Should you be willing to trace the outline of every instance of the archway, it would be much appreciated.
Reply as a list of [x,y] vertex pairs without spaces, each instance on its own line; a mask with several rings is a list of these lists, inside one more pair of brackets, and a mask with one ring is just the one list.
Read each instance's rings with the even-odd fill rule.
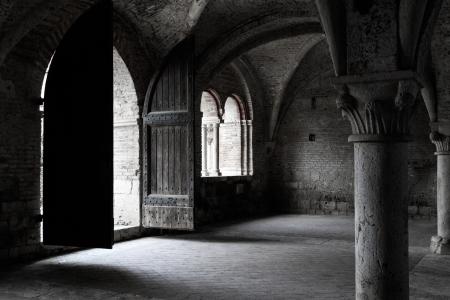
[[140,177],[139,172],[139,128],[138,124],[139,112],[138,100],[133,80],[125,63],[116,49],[114,47],[113,54],[114,118],[113,124],[114,128],[114,229],[117,230],[126,227],[133,227],[140,226]]
[[102,1],[80,17],[64,36],[57,48],[48,71],[48,78],[45,83],[45,101],[43,171],[43,241],[45,245],[56,245],[111,248],[113,241],[113,132],[112,128],[113,118],[113,100],[111,87],[113,83],[113,73],[111,67],[112,57],[111,7],[109,2]]

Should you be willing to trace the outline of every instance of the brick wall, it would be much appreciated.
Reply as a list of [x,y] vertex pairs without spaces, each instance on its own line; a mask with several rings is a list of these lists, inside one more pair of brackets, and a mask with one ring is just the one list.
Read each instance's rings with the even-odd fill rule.
[[[353,145],[347,142],[347,138],[351,130],[348,121],[343,120],[336,108],[334,94],[315,98],[315,109],[312,108],[312,98],[300,98],[296,99],[281,125],[279,134],[274,153],[274,160],[271,175],[278,195],[276,207],[286,211],[313,214],[331,213],[336,214],[353,214]],[[416,112],[412,120],[412,130],[414,141],[410,143],[408,164],[409,180],[408,196],[410,208],[410,214],[416,217],[434,215],[436,204],[436,164],[433,147],[428,138],[429,131],[427,115],[425,106],[420,98]]]
[[408,167],[409,182],[408,195],[410,215],[416,217],[436,215],[436,174],[437,170],[436,157],[433,155],[436,150],[435,146],[430,142],[429,137],[430,130],[429,125],[429,118],[423,100],[419,97],[416,110],[411,121],[411,133],[414,141],[410,143],[408,148],[409,152]]
[[335,106],[335,96],[331,94],[319,97],[311,98],[300,97],[295,99],[285,117],[281,123],[274,152],[272,170],[271,174],[273,182],[281,196],[277,198],[276,206],[283,210],[312,214],[320,214],[327,210],[342,214],[350,214],[353,208],[353,145],[347,142],[347,138],[351,130],[349,121],[343,120]]
[[29,93],[30,85],[40,85],[37,81],[30,77],[28,71],[30,66],[19,58],[10,56],[8,60],[0,69],[0,214],[0,261],[26,256],[38,252],[40,248],[39,230],[40,198],[40,130],[41,132],[39,105],[33,102]]
[[[28,1],[15,7],[16,11],[9,14],[7,21],[17,22],[13,24],[3,24],[10,36],[7,40],[2,40],[2,50],[0,54],[0,262],[8,262],[20,258],[34,257],[39,254],[58,251],[62,248],[43,248],[40,242],[40,214],[41,118],[38,101],[45,71],[51,56],[64,34],[78,16],[93,4],[91,0],[67,2],[64,6],[56,3],[36,6],[35,1]],[[22,20],[26,16],[31,18]],[[33,9],[33,14],[28,13]],[[21,25],[18,29],[15,25]]]
[[225,102],[230,95],[235,94],[241,97],[246,96],[245,87],[245,82],[241,81],[233,68],[229,64],[214,76],[207,86],[212,88],[219,94],[221,102],[221,107],[224,108]]
[[124,62],[116,50],[114,49],[113,57],[114,75],[114,220],[116,225],[133,226],[139,226],[139,204],[140,185],[139,170],[139,130],[137,120],[139,116],[139,108],[137,104],[137,97],[132,78]]
[[[320,56],[320,49],[308,54],[309,68],[302,68],[303,73],[311,73],[312,80],[306,84],[299,82],[300,89],[293,95],[292,103],[280,124],[273,155],[271,171],[271,185],[274,191],[274,208],[283,211],[313,214],[352,214],[354,209],[353,196],[353,145],[346,140],[351,132],[349,121],[343,119],[335,104],[336,95],[328,79],[330,71],[314,78],[315,69],[332,69],[322,65],[332,63],[327,59],[319,59],[310,56]],[[428,217],[435,214],[436,200],[436,164],[434,156],[434,147],[429,140],[429,120],[423,100],[419,97],[416,112],[411,122],[411,128],[413,139],[409,146],[409,182],[408,197],[411,215],[415,217]]]
[[220,162],[219,166],[222,174],[227,175],[241,175],[241,157],[242,159],[241,144],[242,128],[240,121],[232,122],[228,121],[220,124],[219,135],[219,154]]
[[450,1],[443,1],[441,10],[434,31],[432,43],[432,49],[433,69],[435,73],[438,105],[438,121],[450,121],[450,85],[448,84],[450,80]]

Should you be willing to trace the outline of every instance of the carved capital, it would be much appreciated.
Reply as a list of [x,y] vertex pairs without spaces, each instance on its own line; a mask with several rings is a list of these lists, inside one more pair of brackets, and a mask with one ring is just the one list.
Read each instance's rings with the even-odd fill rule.
[[[350,121],[353,135],[358,135],[360,138],[351,138],[351,141],[397,139],[405,139],[409,134],[409,123],[413,110],[416,98],[419,91],[419,86],[414,80],[398,80],[397,93],[393,93],[391,99],[382,98],[378,99],[358,99],[350,94],[349,89],[345,84],[341,86],[338,97],[336,101],[338,109],[340,109],[344,118]],[[372,83],[367,83],[368,89],[373,89]],[[361,89],[361,84],[359,84],[357,89]]]
[[436,131],[434,131],[430,133],[430,139],[432,143],[436,146],[436,153],[437,155],[442,154],[450,154],[450,137],[442,134]]

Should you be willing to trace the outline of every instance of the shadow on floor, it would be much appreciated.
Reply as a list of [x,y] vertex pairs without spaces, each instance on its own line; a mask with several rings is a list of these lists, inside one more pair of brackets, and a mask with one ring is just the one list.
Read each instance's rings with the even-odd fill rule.
[[[102,264],[80,264],[79,261],[76,265],[62,262],[58,263],[47,263],[43,261],[15,270],[13,273],[8,273],[0,283],[0,290],[5,291],[14,291],[14,294],[10,294],[11,299],[23,297],[27,298],[49,296],[55,288],[62,287],[67,287],[79,296],[79,295],[89,290],[89,294],[93,291],[106,291],[118,293],[130,293],[131,290],[134,294],[149,296],[149,291],[160,288],[167,289],[168,283],[155,274],[146,274],[137,270],[124,268]],[[103,299],[100,295],[94,299]],[[8,280],[8,278],[15,278],[15,280]],[[33,295],[38,292],[39,290],[39,294]]]

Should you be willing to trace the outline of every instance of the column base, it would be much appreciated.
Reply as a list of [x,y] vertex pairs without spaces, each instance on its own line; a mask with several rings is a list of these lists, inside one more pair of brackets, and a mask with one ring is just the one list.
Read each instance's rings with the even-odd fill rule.
[[209,171],[208,174],[209,177],[217,177],[222,175],[220,171],[218,170],[214,171]]
[[206,171],[202,171],[201,174],[201,176],[205,177],[209,176],[209,173]]
[[431,239],[430,249],[432,253],[443,255],[450,255],[450,240],[442,237],[440,236],[433,236]]

